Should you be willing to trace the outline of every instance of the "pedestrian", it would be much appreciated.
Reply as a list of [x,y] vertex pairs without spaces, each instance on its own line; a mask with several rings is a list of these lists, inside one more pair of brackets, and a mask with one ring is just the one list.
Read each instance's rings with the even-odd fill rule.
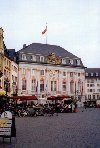
[[57,104],[55,104],[55,110],[56,116],[58,116],[59,110],[59,105]]

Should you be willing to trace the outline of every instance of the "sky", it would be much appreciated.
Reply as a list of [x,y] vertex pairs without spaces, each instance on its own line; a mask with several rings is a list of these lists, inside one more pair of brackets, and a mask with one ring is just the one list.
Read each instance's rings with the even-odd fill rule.
[[46,42],[46,34],[42,35],[42,32],[45,28],[47,22],[47,29],[48,27],[47,36],[47,43],[53,45],[57,45],[62,47],[66,50],[70,52],[80,58],[85,66],[89,68],[100,68],[100,0],[8,0],[0,0],[0,27],[2,27],[4,31],[4,41],[8,49],[14,49],[17,51],[21,49],[22,49],[23,45],[24,44],[28,45],[34,43],[41,43],[45,44]]

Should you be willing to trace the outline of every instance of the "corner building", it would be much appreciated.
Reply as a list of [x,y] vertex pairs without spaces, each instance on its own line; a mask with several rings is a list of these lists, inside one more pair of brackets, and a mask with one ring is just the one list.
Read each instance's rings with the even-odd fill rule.
[[33,43],[27,46],[24,44],[22,49],[18,51],[18,95],[34,95],[34,94],[38,96],[38,98],[46,98],[47,96],[54,95],[66,95],[70,96],[77,97],[79,105],[80,104],[82,104],[85,100],[85,68],[81,60],[81,59],[59,46],[54,45],[35,43]]

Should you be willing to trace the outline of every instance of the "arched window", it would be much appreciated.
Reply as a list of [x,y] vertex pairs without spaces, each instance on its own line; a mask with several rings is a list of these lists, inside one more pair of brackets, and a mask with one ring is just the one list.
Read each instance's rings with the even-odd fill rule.
[[36,90],[36,81],[37,80],[33,79],[31,81],[31,90],[34,91]]
[[78,85],[78,91],[80,94],[81,90],[81,82],[79,80]]
[[24,78],[22,81],[22,90],[26,90],[26,80]]
[[57,82],[55,81],[51,81],[51,91],[56,91],[57,89]]

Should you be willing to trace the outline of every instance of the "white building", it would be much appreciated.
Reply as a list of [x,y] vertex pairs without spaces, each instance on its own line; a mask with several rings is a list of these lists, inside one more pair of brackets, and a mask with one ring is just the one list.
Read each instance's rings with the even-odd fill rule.
[[86,71],[86,80],[84,81],[86,81],[85,85],[86,99],[87,100],[95,100],[100,99],[100,68],[87,68]]

